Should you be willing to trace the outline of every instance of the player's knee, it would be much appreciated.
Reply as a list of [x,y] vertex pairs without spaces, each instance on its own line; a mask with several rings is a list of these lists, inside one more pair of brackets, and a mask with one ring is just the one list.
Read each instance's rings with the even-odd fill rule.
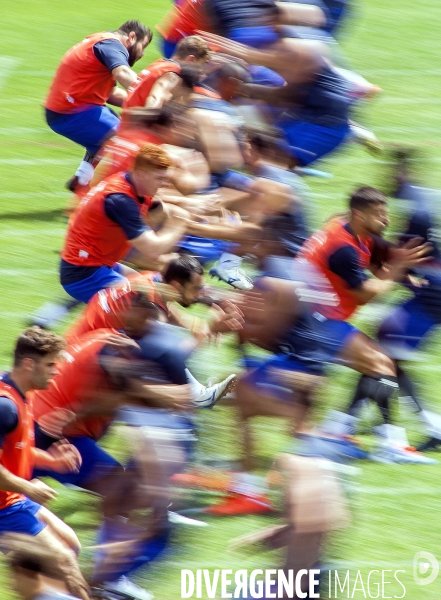
[[388,356],[380,351],[376,351],[372,359],[372,368],[373,372],[383,375],[387,375],[392,377],[396,377],[396,367],[394,361]]

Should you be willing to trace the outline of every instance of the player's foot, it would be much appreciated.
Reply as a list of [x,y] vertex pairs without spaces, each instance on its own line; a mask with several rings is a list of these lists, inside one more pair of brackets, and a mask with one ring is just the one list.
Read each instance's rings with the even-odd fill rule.
[[227,261],[221,264],[217,262],[210,268],[209,274],[213,277],[218,277],[218,279],[227,283],[236,289],[247,290],[251,290],[253,286],[252,280],[236,265],[229,266]]
[[48,302],[41,307],[30,317],[29,321],[30,325],[36,325],[43,328],[52,328],[60,322],[69,310],[69,306],[66,304],[57,304]]
[[381,143],[372,131],[358,124],[350,124],[350,130],[353,141],[361,145],[365,146],[367,150],[373,154],[378,154],[383,151],[383,147]]
[[236,375],[232,374],[221,382],[208,387],[203,388],[199,395],[198,395],[194,401],[194,405],[198,408],[211,408],[224,396],[234,388],[236,381]]
[[410,445],[404,428],[388,424],[384,424],[375,428],[375,432],[381,436],[378,446],[370,455],[370,459],[375,461],[384,463],[431,464],[438,464],[437,460],[427,457]]
[[103,587],[106,591],[111,592],[120,593],[124,598],[124,594],[128,598],[135,600],[153,600],[154,596],[149,592],[143,588],[135,584],[126,577],[122,576],[117,580],[113,582],[106,582]]
[[371,460],[387,464],[391,464],[395,463],[402,464],[438,464],[437,460],[425,456],[415,448],[411,446],[403,447],[388,445],[387,442],[383,442],[369,456]]
[[205,509],[205,512],[212,515],[221,516],[229,516],[257,514],[265,514],[274,512],[274,508],[265,496],[257,496],[231,495],[218,504]]
[[172,511],[168,511],[168,521],[173,524],[191,526],[203,527],[207,527],[209,525],[203,521],[192,519],[178,513]]
[[304,456],[323,458],[338,463],[344,463],[352,459],[364,459],[368,458],[367,453],[361,448],[356,439],[349,436],[343,436],[334,438],[303,434],[299,434],[296,439],[297,445],[294,453]]
[[71,177],[65,184],[66,189],[74,193],[79,184],[79,180],[77,176],[75,175]]
[[212,470],[204,472],[196,470],[192,470],[184,473],[178,473],[171,476],[170,481],[174,484],[180,487],[207,490],[219,492],[227,492],[231,484],[232,476],[230,472],[216,470]]
[[438,450],[441,445],[441,440],[433,437],[431,437],[419,446],[417,448],[418,452],[424,452],[430,450]]

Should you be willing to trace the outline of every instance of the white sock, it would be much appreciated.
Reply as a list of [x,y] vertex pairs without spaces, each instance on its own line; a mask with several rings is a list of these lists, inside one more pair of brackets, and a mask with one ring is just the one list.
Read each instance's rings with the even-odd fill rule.
[[94,168],[91,163],[82,160],[75,174],[78,178],[79,185],[86,185],[92,180],[94,173]]
[[266,481],[264,477],[242,472],[238,472],[233,474],[231,483],[228,491],[234,493],[254,497],[263,495],[267,490]]
[[[242,261],[242,257],[240,257],[231,253],[223,252],[218,261],[218,264],[224,266],[233,267],[237,267],[241,265]],[[224,263],[229,263],[225,266]]]
[[410,445],[408,440],[407,435],[405,428],[400,427],[390,424],[384,424],[374,428],[374,432],[384,439],[389,444],[396,446],[401,446],[406,447]]
[[329,410],[324,421],[320,425],[320,431],[326,434],[331,435],[343,436],[344,435],[353,435],[355,432],[356,426],[359,419],[351,415],[334,410]]
[[187,378],[188,383],[191,387],[192,393],[194,397],[196,397],[201,394],[204,389],[205,391],[205,386],[202,385],[191,373],[188,369],[185,369],[185,371]]

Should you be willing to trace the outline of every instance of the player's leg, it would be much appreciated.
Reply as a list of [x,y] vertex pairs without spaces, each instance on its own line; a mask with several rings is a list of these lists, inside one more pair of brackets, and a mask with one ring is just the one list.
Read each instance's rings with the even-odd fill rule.
[[47,526],[38,533],[36,537],[41,544],[45,546],[53,552],[54,559],[58,563],[60,570],[64,576],[64,581],[70,593],[81,600],[89,600],[89,588],[81,572],[77,562],[75,551],[65,543],[65,538],[67,525],[61,529],[59,524],[59,520],[53,515],[49,516],[50,511],[44,508],[42,519],[47,519]]
[[52,534],[56,536],[64,545],[72,550],[77,557],[79,555],[81,548],[81,544],[73,529],[53,513],[43,506],[38,511],[36,515],[39,520],[47,526],[48,526]]
[[68,294],[79,301],[87,303],[96,293],[102,289],[108,288],[117,285],[125,280],[124,274],[120,270],[118,264],[117,267],[113,268],[105,266],[99,268],[90,276],[82,280],[70,283],[62,283],[63,287]]
[[381,347],[365,334],[359,332],[352,336],[339,355],[340,360],[347,366],[363,374],[359,382],[351,403],[350,410],[363,399],[370,398],[378,405],[385,423],[390,423],[389,401],[398,388],[395,365],[393,360],[385,354]]
[[286,141],[285,146],[286,151],[292,158],[292,162],[293,166],[305,167],[336,149],[349,136],[349,124],[344,124],[334,127],[325,127],[314,123],[306,122],[300,122],[289,120],[285,120],[277,124],[284,132]]
[[1,510],[0,511],[0,533],[14,533],[30,535],[53,552],[54,561],[58,563],[66,584],[71,593],[82,600],[89,600],[88,587],[81,573],[76,559],[76,555],[81,547],[74,532],[47,509],[25,497],[25,499]]
[[254,448],[250,419],[257,416],[269,416],[289,418],[298,432],[303,429],[309,412],[314,391],[321,381],[321,377],[305,372],[297,362],[283,355],[270,360],[259,368],[241,378],[237,385],[236,391],[237,405],[239,413],[241,435],[243,440],[243,462],[246,469],[252,468]]

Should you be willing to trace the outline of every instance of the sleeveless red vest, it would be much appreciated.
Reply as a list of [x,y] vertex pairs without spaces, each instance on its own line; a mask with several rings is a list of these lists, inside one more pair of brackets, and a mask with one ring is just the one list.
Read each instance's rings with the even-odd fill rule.
[[[75,413],[79,411],[84,403],[93,401],[94,392],[108,388],[108,377],[99,364],[98,357],[101,350],[108,340],[110,335],[115,336],[121,335],[117,331],[109,329],[100,329],[86,334],[74,343],[68,346],[65,352],[65,360],[58,365],[58,372],[47,389],[32,392],[35,420],[45,432],[51,433],[51,425],[57,418],[57,413],[62,413],[63,409]],[[107,416],[90,416],[82,419],[74,424],[65,426],[62,433],[67,436],[88,436],[97,441],[105,432],[111,419]]]
[[126,109],[136,107],[144,107],[147,99],[154,84],[161,76],[167,73],[179,73],[182,67],[175,61],[160,58],[155,61],[145,69],[140,72],[135,82],[132,84],[128,90],[128,95],[123,104],[123,110]]
[[[34,425],[32,407],[31,401],[27,398],[25,401],[17,390],[5,382],[0,381],[0,397],[8,397],[15,405],[18,412],[18,424],[15,430],[5,436],[1,455],[0,464],[13,474],[23,479],[30,480],[32,474],[34,461],[32,453],[32,449],[34,446]],[[0,510],[22,500],[26,497],[18,492],[12,492],[0,490]]]
[[[116,286],[101,290],[91,298],[84,310],[79,317],[65,333],[64,336],[69,343],[73,343],[81,336],[91,331],[103,328],[112,328],[118,330],[124,330],[125,326],[123,315],[124,311],[130,307],[132,299],[136,293],[132,287],[152,282],[159,273],[152,271],[144,272],[128,276],[124,282]],[[153,291],[149,294],[149,299],[166,312],[167,310],[163,299],[159,292]]]
[[104,203],[106,197],[112,194],[125,194],[135,203],[139,206],[142,215],[146,214],[151,203],[151,197],[144,197],[144,203],[140,203],[132,186],[126,179],[124,173],[118,173],[105,179],[96,186],[82,199],[80,204],[70,219],[62,256],[65,261],[71,264],[81,266],[112,266],[126,255],[130,247],[123,229],[115,222],[108,218],[105,212]]
[[102,32],[87,37],[68,51],[64,56],[58,68],[51,86],[45,105],[47,109],[60,113],[68,113],[89,104],[104,106],[117,82],[107,67],[98,60],[94,54],[93,47],[96,43],[106,39],[119,39],[115,34],[108,32]]
[[360,305],[345,280],[329,269],[329,257],[341,247],[350,245],[355,248],[358,255],[361,268],[368,268],[374,243],[373,238],[359,239],[345,229],[346,222],[339,221],[331,223],[325,228],[314,233],[305,243],[297,259],[305,259],[314,264],[324,275],[328,280],[341,301],[338,306],[322,306],[320,312],[329,319],[347,320]]

